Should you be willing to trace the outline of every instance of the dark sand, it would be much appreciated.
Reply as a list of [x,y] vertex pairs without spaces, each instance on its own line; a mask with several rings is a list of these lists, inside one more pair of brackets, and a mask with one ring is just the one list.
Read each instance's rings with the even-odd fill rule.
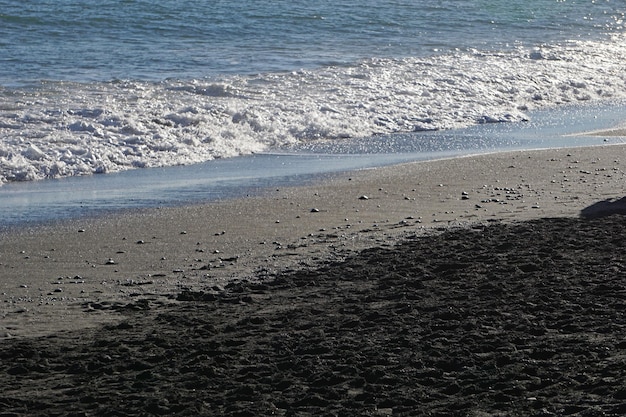
[[626,410],[626,217],[616,215],[590,220],[566,218],[464,228],[408,239],[399,245],[369,249],[340,262],[332,262],[315,269],[262,277],[259,281],[234,283],[216,291],[179,293],[179,305],[153,306],[148,298],[123,306],[124,321],[107,327],[44,337],[4,341],[0,347],[0,407],[2,416],[232,415],[236,416],[291,415],[407,415],[444,416],[533,415],[625,416]]
[[0,416],[148,416],[152,415],[305,416],[403,416],[620,416],[626,414],[626,219],[624,215],[626,164],[620,158],[625,146],[501,154],[401,166],[349,174],[310,187],[273,190],[263,197],[90,221],[80,221],[0,236]]

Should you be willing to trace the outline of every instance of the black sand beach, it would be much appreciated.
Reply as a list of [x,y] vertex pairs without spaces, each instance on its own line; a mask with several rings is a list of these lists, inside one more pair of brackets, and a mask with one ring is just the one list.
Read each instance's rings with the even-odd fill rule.
[[329,262],[317,268],[267,275],[205,291],[179,292],[177,304],[159,305],[141,298],[119,309],[125,316],[124,321],[98,328],[58,333],[50,336],[3,340],[0,346],[0,416],[139,416],[158,415],[301,416],[312,415],[484,416],[505,415],[532,416],[618,416],[626,414],[626,264],[626,217],[615,215],[593,219],[549,218],[506,224],[500,222],[435,232],[428,236],[409,237],[397,245],[364,250],[340,262]]

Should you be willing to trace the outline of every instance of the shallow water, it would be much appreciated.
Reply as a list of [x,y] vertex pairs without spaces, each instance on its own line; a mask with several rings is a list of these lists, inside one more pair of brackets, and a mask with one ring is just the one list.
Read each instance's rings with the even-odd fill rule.
[[534,113],[532,121],[526,122],[474,126],[452,131],[414,133],[384,137],[372,137],[357,143],[351,141],[318,143],[314,146],[297,146],[273,152],[215,160],[187,166],[143,169],[110,174],[8,184],[0,189],[0,228],[15,227],[84,216],[96,216],[116,211],[206,202],[258,193],[262,188],[304,184],[328,174],[407,162],[429,160],[511,150],[585,146],[624,143],[626,138],[583,135],[574,134],[613,127],[623,122],[626,103],[619,106],[574,106]]
[[0,0],[0,183],[196,163],[219,158],[274,151],[289,146],[314,146],[331,140],[342,144],[347,137],[356,143],[375,135],[396,140],[392,134],[461,128],[487,122],[524,121],[532,111],[577,103],[614,102],[626,98],[624,2],[570,0],[566,2],[535,0],[519,5],[503,0],[381,1],[327,0],[306,3],[281,0],[217,1],[159,2],[115,0],[93,1],[72,0],[27,2]]

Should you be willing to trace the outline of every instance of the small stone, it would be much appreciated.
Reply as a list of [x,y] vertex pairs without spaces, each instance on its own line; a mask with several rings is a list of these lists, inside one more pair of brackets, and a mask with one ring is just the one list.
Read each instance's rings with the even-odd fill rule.
[[363,195],[359,197],[359,200],[367,200],[370,198],[366,195]]
[[84,233],[85,231],[85,229],[80,229],[79,228],[78,233]]
[[105,265],[114,265],[117,263],[111,258],[109,258],[105,263]]
[[146,242],[143,240],[139,240],[135,243],[139,244],[143,244]]
[[180,233],[181,235],[185,235],[188,233],[185,231],[181,231]]
[[320,211],[318,208],[313,208],[310,210],[311,211],[309,212],[316,213]]

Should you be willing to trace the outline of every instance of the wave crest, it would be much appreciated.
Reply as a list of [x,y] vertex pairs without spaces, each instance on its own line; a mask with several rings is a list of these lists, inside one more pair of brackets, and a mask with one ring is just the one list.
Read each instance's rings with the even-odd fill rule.
[[356,140],[373,135],[458,128],[478,123],[496,123],[528,120],[527,112],[543,107],[625,98],[626,90],[624,35],[614,35],[610,42],[578,42],[503,53],[471,52],[420,58],[394,59],[372,59],[353,66],[341,66],[297,72],[225,77],[218,80],[171,80],[158,83],[119,81],[108,83],[42,83],[36,90],[0,90],[0,182],[23,181],[54,177],[110,172],[134,168],[191,164],[216,158],[236,156],[309,141]]

